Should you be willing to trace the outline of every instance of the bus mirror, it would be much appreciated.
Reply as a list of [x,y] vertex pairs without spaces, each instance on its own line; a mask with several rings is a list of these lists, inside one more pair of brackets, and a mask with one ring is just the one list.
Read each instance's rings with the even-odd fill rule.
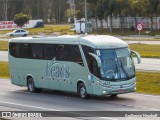
[[90,55],[94,58],[96,59],[98,67],[101,68],[101,62],[100,58],[96,55],[92,53],[89,53],[89,55]]
[[137,58],[138,64],[142,63],[141,62],[141,58],[139,54],[135,51],[131,50],[131,53],[135,54]]

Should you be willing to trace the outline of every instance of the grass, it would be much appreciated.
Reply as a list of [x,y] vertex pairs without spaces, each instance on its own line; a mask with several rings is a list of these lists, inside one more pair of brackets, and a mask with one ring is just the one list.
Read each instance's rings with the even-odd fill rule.
[[137,72],[137,85],[136,83],[137,87],[136,85],[137,91],[135,91],[139,93],[150,94],[156,94],[160,95],[160,73],[150,72]]
[[7,49],[8,51],[8,41],[0,41],[0,50],[6,51]]
[[10,77],[9,72],[9,66],[8,62],[0,62],[0,78],[9,78]]
[[160,38],[153,38],[141,37],[142,38],[136,37],[128,37],[126,38],[121,38],[122,40],[127,41],[140,41],[138,40],[143,41],[160,41]]
[[131,50],[137,51],[141,56],[141,57],[148,58],[160,58],[160,45],[154,45],[140,44],[130,44],[129,46]]
[[48,25],[50,26],[46,26],[43,28],[31,28],[27,29],[30,33],[30,34],[34,35],[43,34],[53,34],[55,32],[59,32],[61,34],[69,32],[71,32],[70,29],[71,29],[71,25]]
[[[137,91],[138,93],[151,94],[156,94],[160,95],[160,73],[156,72],[138,72],[136,73],[137,77]],[[0,62],[0,78],[9,78],[9,70],[8,63],[6,62]]]
[[[44,28],[26,28],[26,30],[29,31],[30,36],[31,35],[42,35],[46,34],[44,35],[56,34],[61,35],[70,33],[68,34],[76,34],[74,33],[76,32],[71,30],[71,25],[45,25]],[[2,30],[1,29],[0,34],[5,34],[14,30]],[[2,36],[4,37],[0,37],[3,38],[7,38],[7,36]]]

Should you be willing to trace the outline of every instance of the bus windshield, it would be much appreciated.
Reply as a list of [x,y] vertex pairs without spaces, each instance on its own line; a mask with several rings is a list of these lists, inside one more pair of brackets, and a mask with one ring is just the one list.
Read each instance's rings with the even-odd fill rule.
[[135,75],[135,68],[133,60],[129,49],[127,48],[123,48],[119,49],[114,49],[110,50],[106,49],[96,50],[97,54],[101,60],[102,66],[100,71],[102,79],[109,80],[127,80],[133,78]]

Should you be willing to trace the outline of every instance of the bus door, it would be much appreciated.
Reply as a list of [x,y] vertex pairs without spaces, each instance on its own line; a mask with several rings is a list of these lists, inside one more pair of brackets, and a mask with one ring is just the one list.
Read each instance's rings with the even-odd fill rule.
[[90,66],[89,67],[90,73],[89,77],[88,77],[91,82],[92,86],[92,90],[93,94],[102,94],[98,92],[102,91],[101,90],[101,87],[99,85],[100,81],[99,76],[100,78],[100,71],[98,67],[97,62],[94,58],[91,57],[90,62]]

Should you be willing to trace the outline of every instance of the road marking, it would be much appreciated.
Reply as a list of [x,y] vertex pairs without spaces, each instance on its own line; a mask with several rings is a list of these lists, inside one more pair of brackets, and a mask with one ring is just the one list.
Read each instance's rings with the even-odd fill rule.
[[33,108],[45,110],[52,111],[61,111],[63,110],[53,109],[47,108],[34,106],[21,104],[9,102],[0,101],[0,103],[7,104],[20,106]]
[[[16,103],[8,102],[0,101],[0,103],[7,104],[20,106],[33,108],[45,110],[50,111],[64,111],[62,110],[56,109],[52,109],[48,108],[40,107],[29,105],[20,104]],[[91,117],[97,117],[92,115],[83,114],[79,113],[71,112],[68,111],[69,114],[70,113],[81,115],[84,116],[82,115],[86,116]],[[98,117],[96,118],[100,118],[110,120],[120,120],[118,119],[106,117]],[[64,112],[68,113],[67,112],[67,111]]]

